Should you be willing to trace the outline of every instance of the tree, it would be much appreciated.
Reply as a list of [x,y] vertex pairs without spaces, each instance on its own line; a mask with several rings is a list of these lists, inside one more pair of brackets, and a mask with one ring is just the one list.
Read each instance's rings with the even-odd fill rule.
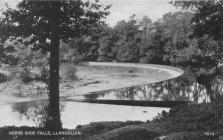
[[142,19],[139,23],[139,25],[142,29],[143,33],[143,37],[146,38],[147,38],[149,33],[147,32],[149,32],[149,28],[152,23],[152,20],[146,15],[145,17],[144,15]]
[[193,66],[191,68],[195,71],[197,79],[198,82],[204,85],[209,93],[213,96],[214,96],[212,92],[211,82],[221,71],[218,66],[219,63],[222,63],[222,59],[223,49],[221,46],[223,45],[223,31],[222,27],[223,23],[223,1],[219,0],[212,0],[214,1],[206,0],[197,0],[187,1],[178,0],[170,2],[174,5],[178,7],[185,8],[191,8],[195,13],[194,17],[193,17],[191,22],[193,26],[192,28],[193,30],[192,38],[198,40],[196,47],[199,49],[200,54],[198,55],[191,55],[193,56],[190,62],[186,64]]
[[140,53],[142,58],[141,61],[143,62],[163,64],[172,65],[176,65],[178,60],[177,56],[179,51],[183,49],[188,47],[190,41],[189,36],[191,33],[190,21],[193,16],[193,14],[189,12],[177,12],[175,13],[168,13],[164,15],[162,19],[157,21],[154,23],[152,23],[149,29],[150,32],[148,37],[143,39],[142,42],[141,49],[141,53]]
[[129,18],[129,21],[122,20],[118,22],[117,23],[114,28],[105,28],[104,33],[105,31],[104,36],[101,36],[100,41],[100,46],[98,50],[99,54],[99,61],[111,61],[115,60],[123,62],[138,62],[139,60],[139,42],[141,41],[139,37],[139,25],[138,27],[137,22],[135,19],[135,15],[134,15]]
[[132,15],[129,19],[129,21],[128,22],[122,21],[118,22],[114,29],[115,32],[119,38],[115,46],[117,51],[116,58],[118,61],[125,62],[139,62],[139,44],[141,40],[139,37],[139,27],[135,18],[135,15]]
[[100,37],[99,42],[98,55],[99,53],[98,61],[111,61],[115,60],[116,54],[117,54],[116,47],[117,49],[116,43],[118,42],[119,38],[119,34],[117,34],[112,28],[106,27],[108,28],[104,28],[104,32],[103,36]]
[[124,42],[120,44],[117,54],[117,56],[116,57],[118,61],[125,62],[132,62],[137,63],[139,60],[139,42],[138,42],[135,40],[131,41],[129,40],[128,42]]
[[185,8],[192,8],[195,13],[195,15],[193,19],[192,20],[194,35],[195,36],[201,37],[207,34],[208,35],[212,37],[216,40],[223,40],[223,31],[222,27],[223,23],[222,17],[223,17],[222,13],[223,11],[223,1],[221,0],[195,0],[187,1],[177,0],[170,2],[175,6]]
[[137,22],[135,19],[135,15],[132,15],[129,19],[129,21],[127,22],[124,21],[118,22],[114,29],[116,33],[120,36],[118,41],[116,44],[117,51],[116,58],[118,61],[125,62],[138,62],[139,58],[139,48],[138,44],[140,41],[137,36],[139,32]]
[[95,0],[95,2],[76,0],[74,1],[72,0],[42,1],[24,0],[18,3],[17,8],[13,9],[8,7],[4,13],[3,13],[10,28],[9,32],[11,36],[30,37],[30,40],[22,43],[33,44],[34,48],[32,49],[44,49],[50,51],[50,58],[49,62],[50,66],[49,91],[49,120],[47,126],[53,128],[61,128],[60,116],[59,105],[59,48],[60,40],[67,41],[71,37],[77,37],[82,35],[88,33],[90,28],[104,23],[101,19],[105,18],[109,14],[108,10],[110,6],[103,7],[98,0]]
[[12,65],[16,63],[16,59],[11,55],[6,54],[9,53],[10,53],[14,51],[13,47],[9,46],[6,46],[4,45],[6,40],[8,39],[9,33],[8,28],[9,30],[10,26],[9,23],[8,25],[6,19],[0,19],[0,61],[1,63],[10,64]]

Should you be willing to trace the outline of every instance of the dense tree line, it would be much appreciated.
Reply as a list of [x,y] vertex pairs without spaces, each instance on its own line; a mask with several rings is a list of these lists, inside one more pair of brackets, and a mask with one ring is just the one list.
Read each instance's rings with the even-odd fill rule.
[[[62,62],[75,60],[74,57],[81,60],[88,61],[105,61],[109,62],[113,61],[122,62],[151,63],[171,65],[176,65],[180,63],[185,56],[182,56],[184,50],[191,46],[191,40],[192,40],[189,36],[192,34],[191,21],[193,14],[189,12],[179,12],[175,13],[168,13],[163,16],[163,18],[153,23],[150,18],[146,16],[139,20],[135,18],[135,15],[132,15],[127,21],[123,20],[118,22],[114,27],[109,27],[105,25],[101,26],[94,30],[94,33],[82,36],[82,37],[72,39],[67,43],[62,44],[68,47],[63,49],[64,53],[61,54],[61,58]],[[73,55],[69,50],[72,46]],[[65,53],[69,51],[69,55]],[[187,53],[189,53],[193,50],[191,50]],[[72,56],[74,58],[68,58]]]

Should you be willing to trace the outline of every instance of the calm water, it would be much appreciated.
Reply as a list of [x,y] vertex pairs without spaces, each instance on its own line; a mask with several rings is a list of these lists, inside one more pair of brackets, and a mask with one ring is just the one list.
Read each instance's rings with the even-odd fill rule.
[[[82,125],[87,124],[91,122],[106,121],[120,121],[135,120],[139,120],[143,121],[152,120],[157,114],[162,112],[163,110],[168,111],[168,108],[148,107],[127,106],[117,105],[109,105],[93,104],[76,102],[68,101],[61,101],[60,104],[61,116],[61,120],[63,128],[76,128],[77,125]],[[5,113],[0,116],[0,127],[7,126],[13,126],[11,125],[20,126],[27,126],[44,127],[47,117],[47,109],[48,101],[33,101],[29,102],[1,105],[0,110]]]
[[[208,93],[203,85],[199,85],[192,77],[184,75],[175,79],[158,83],[128,88],[105,91],[94,93],[87,94],[83,96],[79,96],[64,98],[60,103],[61,116],[60,117],[63,127],[64,128],[74,128],[79,125],[87,124],[91,122],[104,121],[116,121],[139,120],[143,121],[150,120],[156,116],[163,111],[168,111],[170,108],[150,107],[146,107],[134,106],[134,101],[168,101],[172,102],[177,101],[191,101],[197,103],[210,102],[210,94]],[[46,123],[48,102],[46,101],[32,101],[28,102],[0,105],[0,110],[5,113],[0,115],[0,127],[7,126],[29,126],[44,127],[45,123]],[[212,83],[212,90],[214,94],[213,96],[217,101],[217,99],[221,100],[222,95],[223,91],[223,78],[219,75]],[[106,101],[115,101],[120,100],[129,101],[133,101],[133,106],[115,105],[103,104],[99,104],[85,103],[94,100]],[[76,102],[77,100],[80,101],[84,100],[84,102]]]
[[[139,86],[120,89],[97,92],[86,94],[83,96],[77,96],[69,98],[71,100],[122,100],[143,101],[191,101],[195,103],[199,103],[210,102],[210,93],[207,93],[205,86],[198,84],[194,78],[188,75],[186,76],[184,75],[177,78],[170,80],[153,84]],[[223,77],[219,76],[211,83],[212,89],[212,95],[216,100],[221,99],[222,99],[223,91]]]

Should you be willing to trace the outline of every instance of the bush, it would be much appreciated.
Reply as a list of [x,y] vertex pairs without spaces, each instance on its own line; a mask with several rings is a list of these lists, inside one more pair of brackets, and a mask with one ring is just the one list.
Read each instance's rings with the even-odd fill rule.
[[44,67],[40,68],[40,75],[37,76],[36,79],[44,83],[48,84],[49,78],[49,74],[50,72],[48,68]]
[[77,80],[78,79],[76,74],[77,70],[75,66],[71,64],[67,64],[69,65],[65,65],[64,68],[62,75],[62,79],[66,81],[70,81]]
[[27,67],[23,68],[19,75],[21,76],[19,76],[22,81],[22,82],[27,83],[31,82],[33,79],[32,75],[30,71]]
[[205,132],[217,130],[222,129],[223,123],[223,104],[220,102],[214,102],[212,103],[194,104],[178,106],[171,109],[170,109],[169,113],[164,113],[152,121],[160,123],[164,122],[164,128],[170,132],[195,131],[201,131]]
[[7,81],[7,77],[9,77],[5,74],[0,72],[0,83]]

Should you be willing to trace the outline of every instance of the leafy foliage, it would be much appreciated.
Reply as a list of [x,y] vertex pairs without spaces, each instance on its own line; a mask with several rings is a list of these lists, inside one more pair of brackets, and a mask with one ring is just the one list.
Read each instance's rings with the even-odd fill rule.
[[[28,0],[24,0],[17,5],[17,9],[13,9],[9,8],[3,13],[8,21],[8,24],[12,26],[13,33],[17,36],[28,36],[33,35],[29,43],[34,43],[36,47],[45,47],[49,46],[49,41],[46,40],[52,39],[50,33],[52,29],[51,25],[53,24],[51,20],[56,12],[59,23],[57,24],[61,25],[58,30],[59,38],[66,40],[68,37],[72,37],[79,36],[87,32],[87,30],[93,26],[99,25],[103,23],[100,19],[105,17],[109,14],[108,10],[110,6],[103,7],[102,5],[96,2],[84,2],[79,0],[75,1],[70,0],[66,1],[65,0],[52,2],[53,1],[39,1],[37,2]],[[56,6],[62,8],[54,12]]]
[[77,80],[77,76],[76,73],[77,75],[77,70],[75,66],[72,64],[65,64],[64,66],[63,64],[62,78],[62,80],[66,81],[69,80],[67,81],[72,81]]
[[195,12],[195,15],[192,21],[192,22],[194,25],[194,35],[203,36],[206,34],[213,37],[213,38],[217,40],[222,39],[222,26],[223,22],[222,18],[223,6],[223,1],[219,0],[193,0],[189,1],[175,0],[177,1],[172,1],[172,4],[178,7],[187,8],[188,8],[192,7]]
[[9,77],[5,74],[0,72],[0,83],[5,82],[6,82],[8,78],[6,77]]
[[107,35],[100,40],[99,56],[99,60],[102,61],[112,61],[116,60],[122,62],[138,62],[139,60],[139,45],[140,40],[138,36],[139,32],[137,23],[135,19],[135,15],[134,15],[132,16],[131,16],[128,22],[127,22],[123,20],[117,23],[117,25],[113,28],[115,29],[107,29]]
[[194,52],[190,54],[189,60],[185,63],[190,70],[195,73],[197,81],[205,86],[210,94],[213,94],[211,90],[211,82],[215,77],[221,73],[221,71],[218,66],[218,64],[222,63],[222,41],[223,43],[222,36],[223,38],[222,29],[222,25],[223,21],[222,19],[223,5],[223,1],[213,0],[214,1],[206,0],[197,0],[187,1],[177,0],[172,2],[172,4],[178,7],[187,8],[191,7],[194,12],[194,16],[191,23],[193,32],[191,36],[194,40],[192,46]]
[[172,109],[171,109],[169,113],[164,112],[163,118],[154,121],[161,121],[159,120],[165,121],[169,121],[173,124],[170,126],[166,126],[172,131],[178,132],[183,131],[209,131],[221,129],[223,125],[222,117],[223,115],[222,108],[222,104],[218,102],[219,103],[207,103],[196,105],[189,105],[179,106]]
[[20,73],[20,76],[19,76],[23,83],[24,82],[25,83],[29,83],[29,82],[33,81],[34,78],[33,77],[30,71],[30,68],[29,70],[26,66],[25,69],[24,67]]

